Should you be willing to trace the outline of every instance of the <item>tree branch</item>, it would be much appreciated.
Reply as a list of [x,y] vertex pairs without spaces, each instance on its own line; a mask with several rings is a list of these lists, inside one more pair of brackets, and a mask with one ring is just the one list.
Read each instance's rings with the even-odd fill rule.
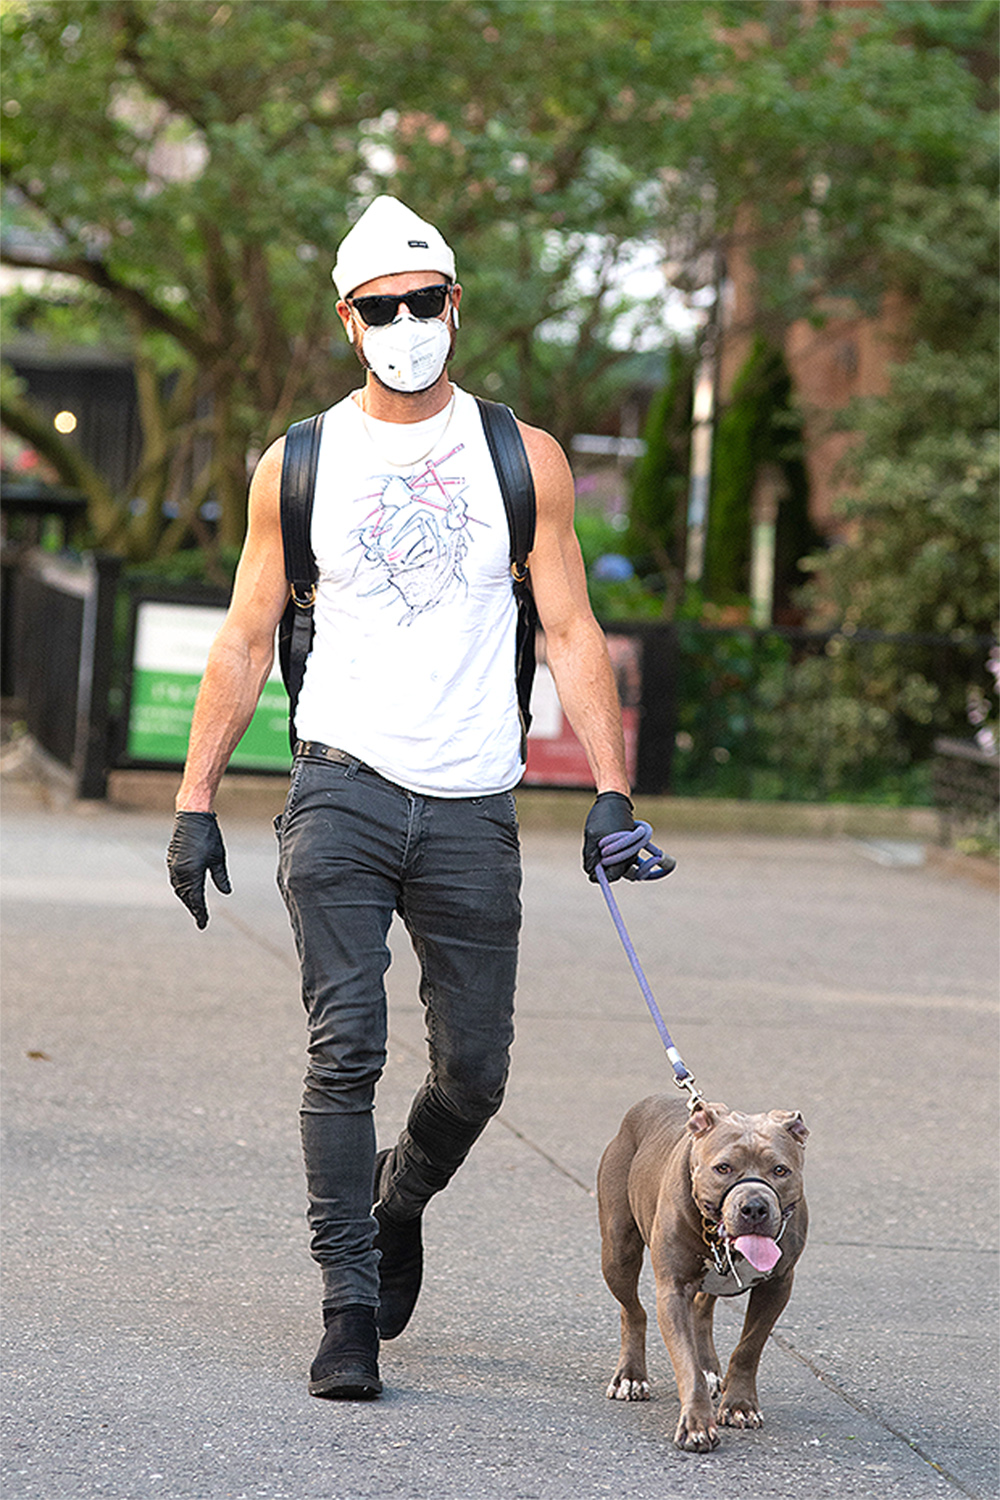
[[[165,333],[186,348],[199,362],[212,362],[213,350],[192,326],[161,308],[144,293],[117,279],[102,260],[81,254],[70,254],[61,260],[45,253],[14,249],[8,244],[0,243],[0,261],[11,266],[67,275],[86,281],[109,294],[129,312],[140,318],[144,326]],[[0,166],[0,175],[9,186],[15,189],[42,214],[54,230],[68,243],[74,239],[60,218],[29,185],[7,169]]]

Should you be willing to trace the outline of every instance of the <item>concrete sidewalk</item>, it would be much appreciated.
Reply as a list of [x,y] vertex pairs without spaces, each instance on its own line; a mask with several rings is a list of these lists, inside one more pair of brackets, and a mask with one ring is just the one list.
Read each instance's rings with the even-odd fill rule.
[[[373,1406],[316,1402],[305,1393],[306,1372],[320,1334],[318,1275],[307,1254],[296,1120],[304,1034],[291,939],[273,878],[274,844],[266,818],[225,814],[234,896],[209,895],[213,921],[200,935],[166,884],[164,812],[46,802],[33,784],[6,783],[3,818],[5,1500],[428,1500],[651,1500],[983,1497],[997,1494],[997,899],[990,889],[847,838],[674,833],[658,806],[656,833],[680,863],[669,882],[617,888],[628,926],[675,1039],[709,1096],[746,1110],[800,1107],[811,1130],[807,1174],[812,1230],[793,1296],[761,1363],[762,1432],[725,1431],[713,1455],[680,1455],[670,1443],[678,1409],[668,1359],[651,1318],[652,1403],[628,1406],[604,1399],[617,1351],[618,1311],[601,1278],[593,1185],[597,1159],[631,1102],[669,1086],[669,1068],[598,892],[581,876],[578,834],[524,816],[526,922],[513,1075],[504,1108],[448,1191],[427,1211],[428,1279],[411,1327],[381,1354],[387,1394]],[[423,1071],[422,1022],[405,935],[396,933],[390,980],[391,1057],[379,1095],[379,1139],[392,1138]],[[729,1352],[744,1305],[720,1303],[720,1345]]]

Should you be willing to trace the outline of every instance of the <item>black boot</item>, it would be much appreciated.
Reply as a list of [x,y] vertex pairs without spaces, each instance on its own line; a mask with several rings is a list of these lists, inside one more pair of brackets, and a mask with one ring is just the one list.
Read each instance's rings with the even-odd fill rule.
[[379,1341],[375,1309],[365,1305],[349,1305],[344,1308],[324,1308],[325,1333],[310,1371],[309,1393],[315,1396],[333,1399],[374,1399],[383,1391],[378,1368]]
[[380,1253],[379,1269],[380,1303],[377,1315],[378,1331],[383,1340],[395,1338],[404,1330],[413,1312],[421,1287],[423,1263],[422,1218],[418,1216],[402,1222],[393,1220],[387,1213],[378,1197],[383,1166],[391,1151],[385,1150],[377,1155],[374,1179],[376,1201],[372,1211],[379,1227],[373,1244]]

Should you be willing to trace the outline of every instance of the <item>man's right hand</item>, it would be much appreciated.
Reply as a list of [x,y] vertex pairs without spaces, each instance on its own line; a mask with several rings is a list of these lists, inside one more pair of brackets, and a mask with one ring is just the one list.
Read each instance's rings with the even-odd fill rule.
[[[597,882],[596,868],[601,862],[600,839],[612,833],[631,832],[635,827],[632,802],[628,796],[614,791],[605,791],[597,796],[586,820],[584,834],[583,865],[592,882]],[[607,868],[605,872],[609,881],[619,880],[635,861],[633,856],[624,861]]]
[[209,916],[205,895],[206,875],[210,870],[215,887],[224,894],[231,894],[231,887],[226,864],[226,853],[216,814],[207,812],[183,811],[175,814],[172,833],[166,857],[171,883],[177,895],[193,915],[199,930],[208,925]]

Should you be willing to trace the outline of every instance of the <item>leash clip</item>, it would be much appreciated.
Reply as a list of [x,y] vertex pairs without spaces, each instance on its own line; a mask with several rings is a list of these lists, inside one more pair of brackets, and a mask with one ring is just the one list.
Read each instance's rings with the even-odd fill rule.
[[682,1090],[687,1090],[689,1097],[687,1101],[687,1106],[689,1113],[693,1113],[695,1109],[704,1103],[704,1098],[693,1075],[689,1073],[682,1077],[675,1076],[673,1081],[676,1087]]

